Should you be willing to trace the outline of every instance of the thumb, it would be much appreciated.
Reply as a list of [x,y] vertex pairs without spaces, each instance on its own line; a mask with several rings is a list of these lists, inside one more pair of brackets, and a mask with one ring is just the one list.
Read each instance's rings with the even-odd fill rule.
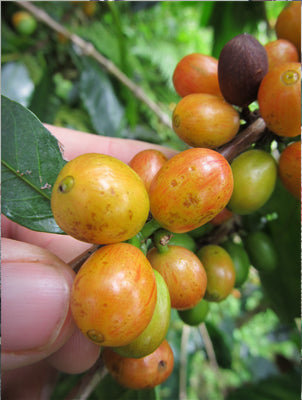
[[69,302],[71,287],[75,274],[69,266],[51,253],[36,246],[2,237],[2,266],[1,270],[2,280],[2,369],[12,369],[22,366],[28,365],[43,359],[61,347],[69,338],[73,334],[75,327],[70,311]]

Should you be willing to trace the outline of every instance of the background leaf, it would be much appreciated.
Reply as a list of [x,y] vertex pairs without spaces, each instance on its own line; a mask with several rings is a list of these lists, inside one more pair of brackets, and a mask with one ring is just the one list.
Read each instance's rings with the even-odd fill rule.
[[2,88],[2,94],[20,103],[24,106],[28,106],[30,102],[32,95],[34,91],[34,84],[29,75],[29,73],[25,65],[21,62],[11,62],[4,65],[1,72]]
[[263,229],[271,238],[274,244],[278,257],[277,268],[270,272],[260,273],[260,277],[263,289],[270,306],[283,322],[291,324],[295,318],[300,318],[300,301],[301,253],[301,220],[300,203],[283,187],[282,183],[278,180],[274,193],[266,204],[259,210],[243,220],[248,222],[248,230],[256,230]]
[[228,396],[226,400],[243,400],[241,399],[250,400],[285,400],[296,400],[300,399],[300,391],[299,376],[297,372],[292,374],[284,375],[276,375],[260,381],[254,384],[247,384],[243,386]]
[[267,222],[267,229],[275,245],[278,256],[278,262],[276,270],[269,273],[261,273],[260,276],[263,288],[269,299],[274,310],[283,322],[292,323],[294,318],[299,318],[301,311],[300,289],[301,267],[301,219],[300,204],[283,186],[279,180],[275,192],[263,210],[269,214],[273,212],[279,217]]
[[93,61],[86,59],[84,59],[85,67],[81,75],[80,84],[80,94],[85,106],[91,117],[92,122],[97,133],[109,136],[119,136],[119,132],[121,128],[124,112],[124,110],[115,94],[111,83],[106,73]]
[[65,163],[62,157],[57,141],[35,116],[28,110],[19,104],[1,95],[2,155],[2,212],[13,221],[30,229],[43,232],[63,233],[54,220],[50,206],[51,189],[59,172]]

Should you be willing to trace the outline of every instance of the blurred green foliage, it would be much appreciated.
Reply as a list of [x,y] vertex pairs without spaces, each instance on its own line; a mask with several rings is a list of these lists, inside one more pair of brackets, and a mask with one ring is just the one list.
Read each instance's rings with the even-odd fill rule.
[[[185,55],[194,52],[200,52],[218,57],[222,47],[230,38],[244,31],[252,34],[263,44],[275,38],[274,25],[277,17],[286,2],[217,2],[213,1],[147,2],[97,2],[95,14],[87,16],[81,3],[37,1],[35,5],[48,13],[51,17],[74,33],[93,43],[96,49],[110,60],[134,82],[169,115],[180,98],[172,86],[172,75],[177,62]],[[2,59],[2,94],[25,105],[43,122],[103,135],[131,138],[162,144],[181,150],[184,145],[169,128],[160,123],[152,111],[142,103],[120,82],[86,56],[76,47],[39,21],[37,30],[30,36],[22,36],[12,27],[11,17],[19,8],[15,2],[1,2]],[[240,299],[230,295],[223,303],[212,303],[207,321],[215,330],[210,328],[208,332],[213,343],[221,343],[216,345],[216,354],[218,369],[214,368],[208,357],[206,341],[198,328],[189,328],[188,337],[184,341],[185,325],[173,311],[168,337],[175,355],[175,367],[170,379],[153,392],[135,394],[119,387],[108,375],[88,399],[106,400],[152,398],[167,400],[179,398],[180,384],[180,374],[186,360],[185,389],[189,400],[222,400],[234,389],[247,382],[257,384],[262,379],[280,375],[280,366],[276,361],[279,355],[287,359],[294,371],[300,356],[298,330],[281,322],[276,313],[270,308],[263,292],[258,274],[252,268],[249,277],[240,292]],[[63,400],[82,376],[61,374],[52,399]],[[280,380],[274,378],[259,386],[265,391],[267,387],[278,387]],[[229,399],[242,398],[234,392]],[[282,304],[282,295],[273,304]],[[290,399],[297,395],[289,389]],[[185,360],[180,357],[186,354]]]
[[[218,57],[223,44],[233,36],[244,31],[255,34],[263,43],[274,37],[273,24],[284,2],[277,2],[273,7],[262,2],[251,3],[241,2],[139,2],[97,3],[95,13],[89,17],[85,14],[82,2],[75,3],[66,1],[54,2],[33,2],[38,7],[44,10],[55,20],[74,33],[93,43],[96,49],[110,60],[134,82],[143,88],[147,95],[159,104],[168,115],[172,114],[173,107],[180,100],[172,85],[172,75],[177,62],[184,56],[192,52],[200,52]],[[30,37],[20,35],[12,26],[12,16],[19,8],[14,2],[2,2],[2,77],[9,77],[12,71],[19,70],[20,79],[2,79],[2,93],[26,106],[36,114],[41,121],[103,135],[133,138],[167,145],[181,150],[184,145],[172,131],[158,122],[157,117],[122,84],[80,52],[80,50],[50,28],[38,21],[38,29]]]

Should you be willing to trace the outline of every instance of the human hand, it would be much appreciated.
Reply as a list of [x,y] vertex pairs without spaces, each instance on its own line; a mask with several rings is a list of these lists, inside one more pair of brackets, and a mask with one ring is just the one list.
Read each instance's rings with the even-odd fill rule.
[[[5,398],[14,400],[28,398],[32,399],[49,398],[49,384],[54,381],[58,370],[68,373],[80,373],[90,368],[99,357],[100,347],[92,343],[76,328],[70,312],[69,303],[70,292],[75,273],[68,264],[79,255],[89,248],[91,244],[81,242],[69,236],[35,232],[21,226],[2,216],[2,368],[3,372],[2,389]],[[47,129],[57,138],[64,150],[64,158],[68,160],[84,153],[98,152],[114,156],[127,163],[139,151],[148,148],[157,148],[171,158],[175,151],[139,141],[104,137],[47,125]]]

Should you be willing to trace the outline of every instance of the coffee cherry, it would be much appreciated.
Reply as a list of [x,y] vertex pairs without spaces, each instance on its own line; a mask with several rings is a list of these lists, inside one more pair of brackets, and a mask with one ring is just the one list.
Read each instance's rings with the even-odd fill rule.
[[228,221],[233,218],[234,214],[233,212],[226,208],[225,208],[211,220],[210,223],[211,224],[215,226],[220,225]]
[[210,94],[201,93],[199,94],[191,94],[183,98],[175,107],[172,118],[172,125],[175,132],[183,141],[191,146],[196,147],[216,148],[230,141],[235,136],[239,129],[240,122],[240,118],[238,113],[231,105],[221,98]]
[[104,244],[114,243],[127,240],[139,232],[147,219],[149,212],[149,200],[147,192],[141,179],[130,167],[114,157],[95,153],[89,153],[81,155],[70,161],[62,168],[54,185],[51,197],[51,206],[54,217],[58,225],[68,234],[79,240],[91,243]]
[[156,248],[152,248],[147,254],[147,257],[153,268],[157,270],[164,278],[169,290],[171,301],[171,307],[180,310],[191,308],[195,306],[203,297],[206,289],[207,282],[207,278],[204,267],[196,255],[192,252],[183,247],[179,246],[167,245],[165,250],[161,252]]
[[17,31],[21,34],[24,35],[29,36],[33,34],[37,28],[37,22],[35,18],[29,13],[26,11],[18,11],[13,14],[12,19],[12,24]]
[[180,152],[169,160],[164,165],[153,180],[151,184],[149,192],[151,212],[153,216],[159,223],[163,227],[171,232],[180,233],[188,232],[201,226],[208,222],[224,208],[230,199],[233,189],[233,178],[230,166],[226,159],[220,154],[213,150],[202,148],[194,148]]
[[71,308],[74,319],[80,330],[91,340],[98,345],[111,346],[124,346],[136,339],[146,328],[150,322],[155,309],[157,294],[156,282],[153,270],[148,260],[138,248],[130,244],[124,243],[117,243],[102,247],[90,256],[78,272],[74,281],[71,294]]
[[284,39],[288,40],[294,44],[298,52],[299,56],[301,52],[301,1],[292,1],[286,4],[286,5],[279,15],[277,21],[275,27],[276,34],[279,39]]
[[157,299],[155,308],[150,322],[143,332],[133,341],[127,345],[120,347],[115,347],[114,351],[124,357],[140,358],[150,354],[162,343],[166,336],[169,327],[171,310],[171,302],[168,288],[164,279],[158,271],[154,270],[157,287]]
[[222,97],[218,82],[218,60],[210,56],[198,53],[193,53],[185,56],[179,61],[174,71],[172,79],[174,87],[177,93],[182,97],[186,96],[193,93],[207,93]]
[[277,176],[277,166],[273,157],[268,153],[262,150],[249,150],[239,155],[231,164],[234,180],[234,189],[230,200],[228,204],[228,208],[235,213],[242,215],[249,214],[255,211],[264,205],[270,197],[275,187]]
[[287,40],[283,39],[277,39],[279,40],[270,41],[264,46],[267,53],[269,66],[268,69],[270,72],[274,67],[284,63],[291,62],[298,62],[299,58],[297,50],[293,43]]
[[257,99],[257,94],[259,86],[268,69],[268,60],[265,48],[250,34],[244,33],[233,38],[225,45],[221,51],[218,61],[218,78],[221,91],[225,99],[231,104],[239,106],[246,106]]
[[254,232],[248,234],[244,240],[244,244],[249,256],[251,263],[254,267],[260,271],[265,272],[271,271],[275,269],[277,265],[278,259],[277,253],[273,243],[270,237],[266,233],[262,231]]
[[155,351],[149,355],[139,359],[133,358],[123,357],[109,348],[104,348],[102,355],[103,360],[106,367],[110,373],[119,384],[130,389],[150,389],[162,383],[167,380],[172,372],[174,365],[174,357],[173,352],[167,340],[164,340],[160,346]]
[[179,309],[178,314],[181,320],[188,325],[192,326],[196,326],[200,324],[205,321],[209,311],[209,303],[204,299],[202,299],[196,306],[190,309],[180,311]]
[[87,17],[91,17],[96,13],[98,4],[96,1],[83,1],[82,4],[83,11],[84,13]]
[[220,245],[227,251],[231,258],[233,262],[235,268],[236,276],[234,287],[237,288],[241,287],[246,281],[248,277],[250,266],[250,261],[247,253],[243,245],[236,243],[231,240],[227,240]]
[[169,241],[169,245],[173,245],[185,247],[186,248],[194,253],[197,249],[197,247],[196,243],[192,237],[187,233],[173,233]]
[[138,153],[130,160],[129,165],[140,177],[143,181],[145,185],[147,191],[149,191],[150,186],[153,179],[159,170],[164,164],[168,159],[162,152],[154,149],[146,149]]
[[280,157],[278,167],[278,172],[281,180],[283,184],[286,188],[296,199],[300,200],[301,196],[301,140],[296,142],[292,143],[283,150]]
[[286,137],[294,137],[300,135],[301,127],[301,63],[284,63],[270,70],[262,81],[259,88],[258,95],[258,100],[260,112],[269,129],[279,136]]
[[236,276],[235,268],[232,260],[227,251],[220,246],[216,245],[205,245],[197,253],[198,256],[205,268],[207,276],[207,286],[205,296],[204,298],[209,301],[219,302],[225,299],[232,291],[234,287]]

